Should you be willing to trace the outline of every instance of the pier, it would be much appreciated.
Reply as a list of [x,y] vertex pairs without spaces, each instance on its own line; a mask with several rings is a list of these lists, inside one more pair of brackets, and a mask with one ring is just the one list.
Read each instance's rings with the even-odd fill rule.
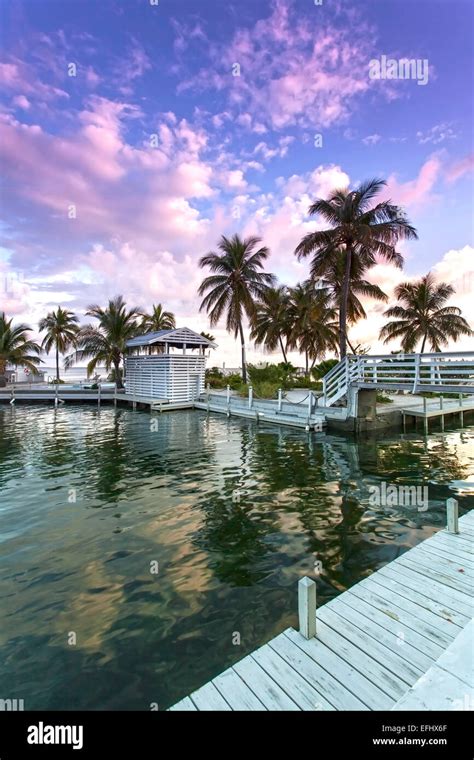
[[297,711],[356,710],[474,710],[474,509],[459,519],[457,501],[447,499],[447,527],[400,556],[316,610],[316,582],[303,577],[298,584],[299,630],[289,628],[171,707],[174,711],[287,710]]

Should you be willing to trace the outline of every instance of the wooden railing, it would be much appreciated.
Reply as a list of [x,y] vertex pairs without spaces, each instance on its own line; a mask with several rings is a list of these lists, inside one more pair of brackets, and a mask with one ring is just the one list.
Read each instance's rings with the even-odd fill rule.
[[413,393],[419,393],[424,391],[474,394],[474,352],[445,353],[370,355],[349,355],[335,366],[323,379],[323,406],[331,406],[346,395],[351,384],[361,388],[375,388],[389,390],[407,390]]

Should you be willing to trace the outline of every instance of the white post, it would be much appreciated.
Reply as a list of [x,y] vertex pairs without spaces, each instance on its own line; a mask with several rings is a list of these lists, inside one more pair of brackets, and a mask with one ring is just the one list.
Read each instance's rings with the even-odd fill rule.
[[227,404],[229,407],[230,403],[230,385],[227,385],[226,388],[226,396]]
[[248,393],[248,406],[250,410],[252,408],[253,398],[253,387],[251,386],[249,386]]
[[55,388],[55,399],[54,401],[56,407],[58,404],[58,384],[56,381]]
[[419,380],[420,355],[416,353],[415,357],[414,378],[414,383],[412,391],[412,393],[415,393],[417,384],[418,384]]
[[447,511],[447,532],[458,534],[459,533],[458,518],[458,502],[453,498],[449,498],[446,503]]
[[282,390],[280,387],[278,390],[278,411],[281,412],[282,408]]
[[313,397],[313,393],[310,389],[309,393],[308,404],[308,423],[312,413],[312,405]]
[[307,639],[313,638],[316,634],[316,582],[305,576],[298,581],[298,603],[299,625],[299,631],[302,636]]

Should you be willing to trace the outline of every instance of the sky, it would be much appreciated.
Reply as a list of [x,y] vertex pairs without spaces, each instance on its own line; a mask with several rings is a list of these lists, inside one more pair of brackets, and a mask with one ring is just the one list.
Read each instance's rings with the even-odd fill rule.
[[[271,251],[266,268],[289,286],[307,277],[309,261],[298,262],[293,251],[304,234],[325,225],[307,214],[309,205],[335,188],[351,186],[375,175],[388,181],[384,196],[401,205],[418,231],[419,240],[399,244],[406,261],[402,272],[380,262],[369,275],[393,300],[393,289],[399,281],[413,280],[429,272],[457,289],[452,301],[474,325],[473,168],[473,3],[465,0],[179,0],[0,0],[0,153],[1,167],[0,310],[36,328],[39,319],[59,304],[76,312],[84,323],[86,307],[122,293],[129,304],[149,308],[158,301],[175,313],[178,325],[209,331],[207,315],[199,312],[200,256],[215,248],[221,234],[259,235]],[[384,348],[378,341],[385,305],[367,300],[367,319],[350,330],[351,341],[385,352],[398,348],[396,342]],[[212,364],[238,367],[239,347],[222,325],[212,329],[218,344]],[[281,361],[280,354],[265,354],[248,344],[249,361]],[[411,78],[403,78],[402,59],[414,61]],[[474,339],[463,339],[453,349],[474,350]]]

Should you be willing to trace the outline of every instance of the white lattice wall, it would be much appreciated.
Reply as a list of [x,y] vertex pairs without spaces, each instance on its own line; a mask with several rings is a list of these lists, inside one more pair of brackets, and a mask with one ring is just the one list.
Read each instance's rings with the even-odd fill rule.
[[206,359],[203,355],[161,354],[162,355],[139,356],[126,357],[126,393],[147,398],[165,399],[172,403],[193,401],[205,389],[205,369]]

